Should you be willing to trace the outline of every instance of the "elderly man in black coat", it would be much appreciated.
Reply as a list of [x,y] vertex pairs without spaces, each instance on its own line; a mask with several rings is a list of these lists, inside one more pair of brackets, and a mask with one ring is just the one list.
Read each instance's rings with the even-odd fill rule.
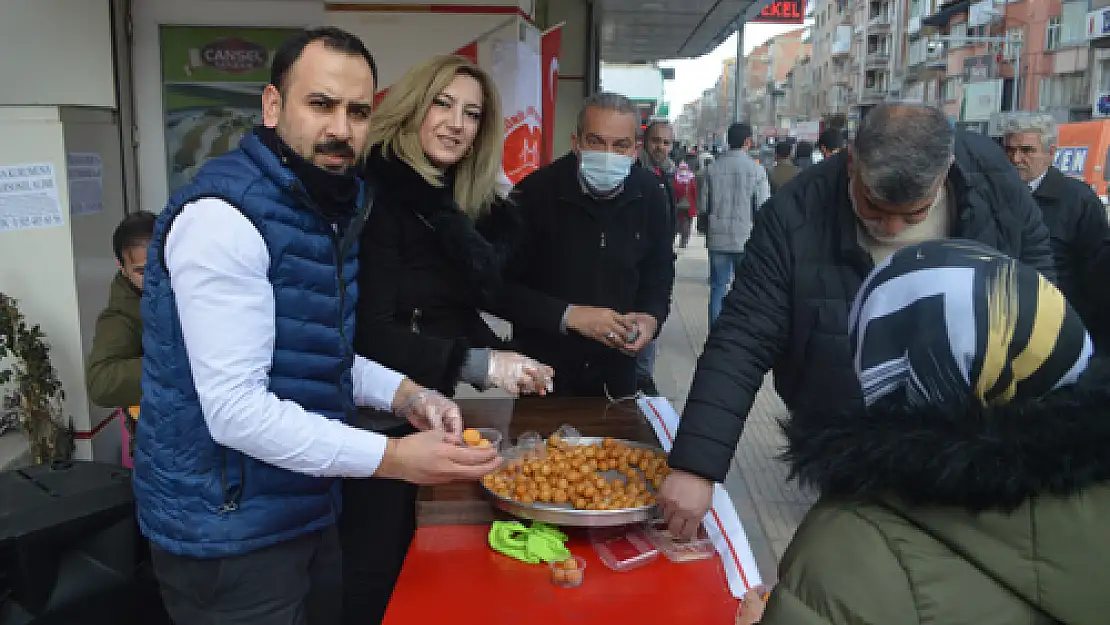
[[1110,237],[1110,227],[1103,204],[1088,184],[1081,180],[1068,177],[1053,165],[1057,136],[1057,126],[1051,115],[1023,112],[1008,116],[1003,125],[1005,152],[1021,178],[1030,188],[1048,229],[1060,289],[1084,321],[1098,350],[1103,351],[1110,346],[1109,329],[1097,313],[1094,291],[1102,289],[1093,262],[1102,242]]

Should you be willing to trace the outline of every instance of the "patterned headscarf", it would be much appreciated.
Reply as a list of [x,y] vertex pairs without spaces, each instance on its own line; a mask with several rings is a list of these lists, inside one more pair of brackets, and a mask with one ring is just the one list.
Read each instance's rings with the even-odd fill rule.
[[1092,356],[1092,343],[1082,322],[1057,288],[1033,269],[977,242],[943,239],[910,246],[897,252],[874,270],[862,286],[853,306],[849,323],[855,368],[868,406],[886,397],[913,405],[974,400],[988,406],[1019,399],[1040,397],[1059,387],[1076,383]]

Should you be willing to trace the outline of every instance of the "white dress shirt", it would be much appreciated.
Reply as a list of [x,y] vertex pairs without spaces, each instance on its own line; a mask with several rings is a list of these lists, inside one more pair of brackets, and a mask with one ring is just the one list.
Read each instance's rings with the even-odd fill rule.
[[[268,274],[270,257],[260,233],[239,210],[220,199],[204,198],[186,205],[173,223],[165,243],[165,257],[189,363],[206,424],[215,442],[277,467],[314,476],[369,477],[377,471],[386,448],[386,437],[311,413],[295,402],[280,399],[267,389],[275,344],[275,302]],[[356,404],[388,410],[404,376],[357,355],[352,370]]]
[[1043,181],[1047,173],[1047,168],[1046,171],[1039,176],[1028,184],[1029,187],[1032,192],[1036,192]]

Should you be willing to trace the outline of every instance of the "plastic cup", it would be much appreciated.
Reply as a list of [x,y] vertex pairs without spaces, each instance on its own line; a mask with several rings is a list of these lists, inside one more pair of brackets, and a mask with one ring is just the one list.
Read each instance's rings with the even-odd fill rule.
[[[552,583],[558,587],[569,588],[575,588],[581,585],[584,580],[584,574],[586,566],[586,562],[583,558],[576,556],[572,556],[565,561],[553,561],[548,563],[551,569],[552,579]],[[564,563],[571,560],[574,561],[574,568],[565,568]]]

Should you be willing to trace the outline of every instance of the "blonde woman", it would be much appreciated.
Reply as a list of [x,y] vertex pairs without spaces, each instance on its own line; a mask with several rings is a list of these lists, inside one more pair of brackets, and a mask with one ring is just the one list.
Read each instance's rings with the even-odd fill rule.
[[[552,369],[510,350],[482,319],[479,310],[490,307],[501,286],[502,267],[514,248],[521,223],[515,207],[496,194],[501,167],[503,123],[496,86],[486,72],[460,56],[438,56],[415,67],[393,85],[373,117],[363,175],[376,195],[360,241],[359,298],[356,321],[355,351],[449,396],[461,381],[482,389],[498,386],[512,394],[544,393],[552,386]],[[414,530],[416,490],[396,481],[347,480],[343,521],[347,622],[371,623],[380,620]],[[384,418],[364,426],[402,437],[410,427]]]

